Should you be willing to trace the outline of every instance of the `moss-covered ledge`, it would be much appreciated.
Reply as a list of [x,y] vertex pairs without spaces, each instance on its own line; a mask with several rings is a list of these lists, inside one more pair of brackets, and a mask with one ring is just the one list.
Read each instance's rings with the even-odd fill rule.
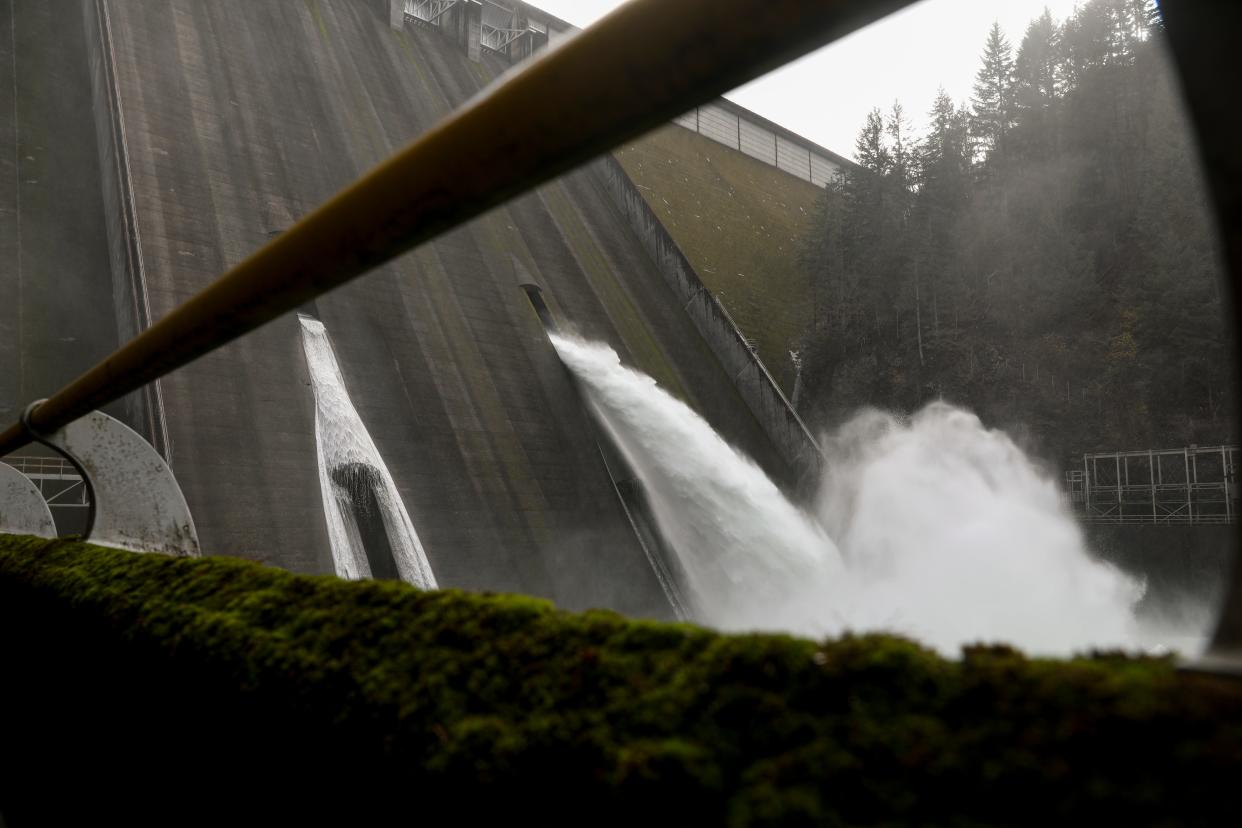
[[725,636],[686,625],[631,621],[607,612],[564,613],[541,601],[522,597],[419,591],[400,584],[299,576],[231,559],[185,560],[0,535],[0,810],[13,828],[76,811],[175,824],[225,816],[237,823],[239,803],[259,796],[286,816],[323,817],[339,809],[398,810],[411,822],[485,817],[586,824],[1110,825],[1220,824],[1242,772],[1242,688],[1225,680],[1178,674],[1167,661],[1107,654],[1065,661],[1030,660],[1007,648],[976,648],[951,662],[904,640],[869,635],[822,642],[773,635]]

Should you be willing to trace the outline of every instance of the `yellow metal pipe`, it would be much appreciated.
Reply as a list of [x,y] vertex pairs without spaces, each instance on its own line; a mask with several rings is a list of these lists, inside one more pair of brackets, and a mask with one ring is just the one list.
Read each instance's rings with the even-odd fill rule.
[[[39,432],[50,432],[138,388],[461,223],[699,104],[902,6],[911,0],[631,0],[591,27],[535,59],[447,117],[419,139],[362,177],[36,408],[29,421]],[[0,456],[30,442],[18,423],[0,435]],[[825,82],[848,83],[850,79],[826,78]]]

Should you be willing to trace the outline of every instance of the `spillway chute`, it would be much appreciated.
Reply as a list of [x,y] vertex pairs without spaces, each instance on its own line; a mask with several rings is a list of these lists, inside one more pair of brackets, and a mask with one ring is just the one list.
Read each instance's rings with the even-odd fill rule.
[[386,464],[352,402],[326,328],[320,320],[306,314],[298,314],[305,356],[315,400],[315,429],[320,488],[335,572],[342,578],[399,578],[422,588],[435,588],[437,583],[424,548]]
[[[606,433],[595,425],[596,419],[588,414],[586,419],[592,423],[597,450],[621,509],[676,618],[680,620],[690,620],[696,616],[685,587],[685,574],[669,548],[652,514],[650,503],[641,481]],[[550,339],[558,334],[560,327],[539,286],[516,258],[513,258],[514,273]],[[586,414],[589,403],[572,371],[565,370]]]

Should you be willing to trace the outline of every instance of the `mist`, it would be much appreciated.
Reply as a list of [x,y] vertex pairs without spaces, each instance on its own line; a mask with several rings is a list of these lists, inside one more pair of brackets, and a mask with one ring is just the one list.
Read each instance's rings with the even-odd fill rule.
[[854,599],[849,619],[861,627],[889,626],[944,649],[981,638],[1015,643],[1036,653],[1066,653],[1086,647],[1134,646],[1145,642],[1134,612],[1146,586],[1108,564],[1092,559],[1078,523],[1063,507],[1056,484],[1003,432],[987,429],[973,413],[936,401],[906,420],[867,409],[822,439],[827,460],[816,515],[847,555]]
[[686,578],[697,621],[725,630],[777,630],[822,637],[852,631],[886,631],[912,637],[948,655],[973,642],[1006,642],[1040,655],[1062,655],[1094,648],[1198,649],[1204,630],[1156,629],[1135,616],[1146,584],[1091,555],[1079,526],[1063,506],[1054,482],[1003,432],[986,428],[972,412],[937,402],[906,419],[867,409],[824,437],[825,472],[811,510],[794,505],[751,459],[725,442],[701,417],[640,372],[625,367],[608,346],[567,337],[553,337],[559,354],[581,383],[595,415],[643,480],[657,521]]

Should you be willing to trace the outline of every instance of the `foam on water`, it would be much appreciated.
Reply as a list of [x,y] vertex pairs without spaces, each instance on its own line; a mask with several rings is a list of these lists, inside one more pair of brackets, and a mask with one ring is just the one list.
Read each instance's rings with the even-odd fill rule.
[[698,621],[726,629],[779,629],[814,635],[881,629],[910,635],[947,653],[973,641],[1005,641],[1039,654],[1064,654],[1092,647],[1151,646],[1161,643],[1136,625],[1134,611],[1144,585],[1089,555],[1080,528],[1063,507],[1055,486],[1003,432],[985,429],[975,415],[942,403],[931,404],[906,422],[875,411],[864,412],[824,440],[827,469],[814,515],[796,508],[751,460],[725,442],[700,416],[659,388],[651,378],[623,366],[610,347],[554,335],[557,352],[582,383],[595,414],[643,479],[658,523],[684,570]]

